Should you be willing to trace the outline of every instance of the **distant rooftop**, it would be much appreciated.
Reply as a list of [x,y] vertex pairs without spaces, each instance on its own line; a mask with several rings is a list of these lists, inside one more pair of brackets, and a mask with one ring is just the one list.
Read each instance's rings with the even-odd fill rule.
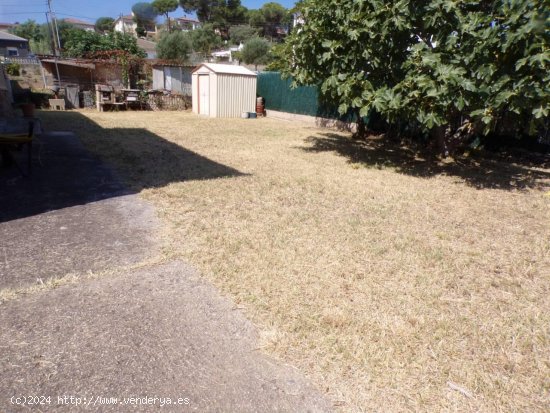
[[68,23],[76,25],[84,25],[92,27],[94,26],[94,23],[92,23],[85,21],[73,18],[64,18],[63,20]]
[[21,41],[28,42],[28,40],[18,36],[6,32],[0,31],[0,40],[4,40]]
[[[122,18],[125,22],[126,21],[133,21],[133,16],[131,15],[126,15],[122,16]],[[119,21],[121,18],[119,17],[118,16],[115,20],[115,21]]]
[[200,23],[199,20],[184,16],[182,17],[177,17],[176,20],[184,22],[196,23]]

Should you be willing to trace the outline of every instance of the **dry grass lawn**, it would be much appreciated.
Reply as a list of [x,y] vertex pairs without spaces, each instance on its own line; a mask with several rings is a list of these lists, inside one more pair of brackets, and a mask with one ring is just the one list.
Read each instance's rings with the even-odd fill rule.
[[355,144],[348,135],[272,119],[206,119],[182,112],[149,112],[108,113],[84,112],[41,114],[47,128],[75,130],[90,149],[113,164],[133,188],[155,205],[165,225],[163,255],[188,259],[247,312],[260,329],[262,349],[303,370],[344,412],[415,411],[548,412],[550,407],[550,169],[520,164],[507,164],[494,160],[467,160],[440,166],[405,149],[393,149],[379,142]]

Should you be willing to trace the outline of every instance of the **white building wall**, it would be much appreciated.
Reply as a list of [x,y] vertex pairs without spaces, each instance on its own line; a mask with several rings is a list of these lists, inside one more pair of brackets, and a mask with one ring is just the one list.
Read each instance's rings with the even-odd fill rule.
[[115,24],[114,29],[115,31],[123,33],[131,34],[135,34],[135,31],[138,25],[134,22],[123,21],[119,19],[118,19]]

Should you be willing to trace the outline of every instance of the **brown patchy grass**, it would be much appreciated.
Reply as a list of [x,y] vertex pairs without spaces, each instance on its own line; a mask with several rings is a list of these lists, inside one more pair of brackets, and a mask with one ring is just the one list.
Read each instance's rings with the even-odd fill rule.
[[305,371],[342,412],[385,411],[548,411],[550,404],[550,225],[549,168],[540,165],[503,163],[498,160],[463,160],[448,166],[425,160],[409,150],[352,142],[346,134],[331,133],[302,124],[274,120],[204,119],[183,112],[78,113],[43,113],[46,126],[75,130],[89,148],[115,165],[129,184],[155,205],[164,223],[164,256],[185,257],[244,308],[261,330],[262,349]]

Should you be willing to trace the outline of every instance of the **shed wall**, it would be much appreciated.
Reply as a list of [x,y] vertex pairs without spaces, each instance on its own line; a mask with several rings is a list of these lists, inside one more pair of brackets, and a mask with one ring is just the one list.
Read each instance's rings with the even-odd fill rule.
[[228,74],[218,74],[215,88],[217,91],[217,96],[212,96],[212,100],[216,103],[216,117],[240,117],[243,112],[255,112],[256,90],[256,77]]
[[199,113],[199,75],[209,75],[209,117],[240,117],[243,112],[255,112],[256,94],[256,77],[238,74],[218,73],[211,70],[204,65],[192,74],[192,105],[194,113]]
[[192,112],[198,114],[199,109],[198,106],[198,75],[195,73],[193,73],[192,76]]
[[165,85],[164,84],[164,73],[162,68],[154,67],[153,70],[153,89],[155,90],[159,90],[164,89]]
[[187,67],[169,66],[158,66],[153,68],[153,89],[157,90],[166,89],[176,93],[182,94],[190,97],[192,93],[192,87],[191,68]]
[[209,83],[210,89],[210,95],[209,99],[210,111],[210,117],[218,117],[218,112],[217,95],[218,97],[217,82],[218,76],[216,73],[212,72],[210,75],[210,85]]

